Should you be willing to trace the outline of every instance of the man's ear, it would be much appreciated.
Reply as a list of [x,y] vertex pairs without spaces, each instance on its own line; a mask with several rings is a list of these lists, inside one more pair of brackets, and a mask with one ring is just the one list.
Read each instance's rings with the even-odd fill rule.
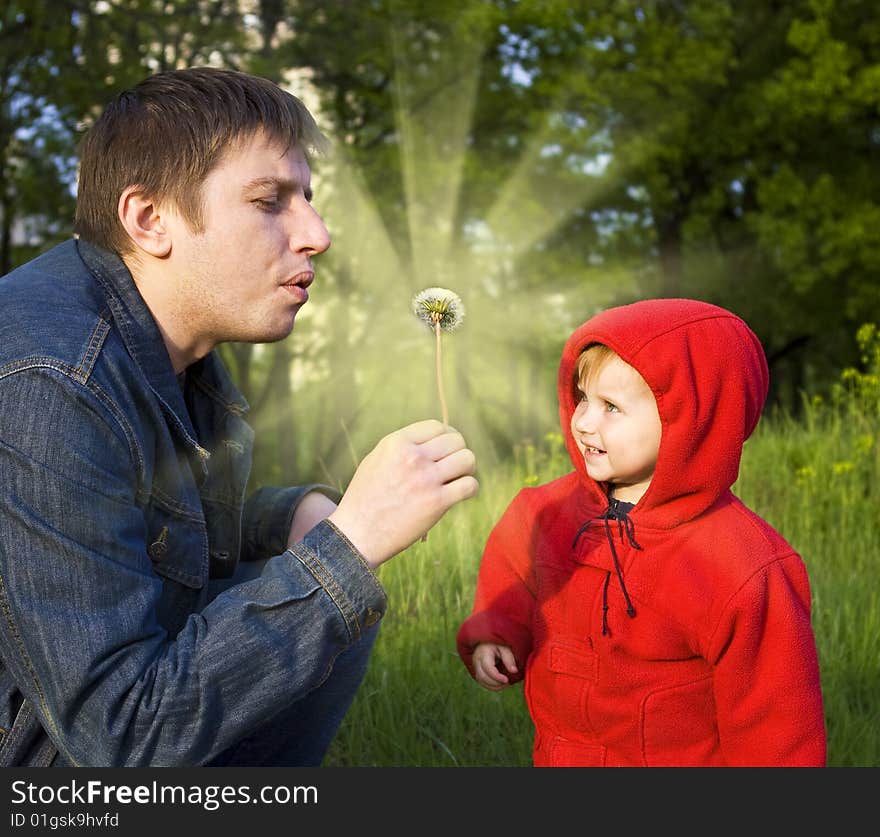
[[117,211],[121,223],[137,247],[156,258],[164,258],[171,252],[171,237],[167,219],[154,198],[146,194],[140,186],[134,185],[126,188],[120,195]]

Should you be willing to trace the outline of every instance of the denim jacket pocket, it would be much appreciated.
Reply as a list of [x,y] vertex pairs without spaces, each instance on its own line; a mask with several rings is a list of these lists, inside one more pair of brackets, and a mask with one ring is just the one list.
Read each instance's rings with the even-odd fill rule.
[[164,504],[152,501],[147,516],[147,553],[157,574],[192,589],[201,589],[207,581],[209,564],[207,532],[204,523],[192,515],[168,509]]
[[156,608],[157,621],[172,636],[176,636],[186,622],[188,615],[198,609],[200,598],[207,582],[209,573],[208,542],[205,525],[193,516],[170,510],[163,504],[153,501],[150,506],[147,518],[147,532],[146,549],[154,571],[162,580],[162,592]]

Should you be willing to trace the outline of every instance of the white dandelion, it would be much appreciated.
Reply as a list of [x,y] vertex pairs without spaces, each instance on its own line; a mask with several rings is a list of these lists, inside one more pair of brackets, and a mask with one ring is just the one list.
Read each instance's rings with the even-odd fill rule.
[[443,384],[441,331],[454,331],[462,322],[465,313],[461,298],[453,291],[440,287],[433,287],[422,290],[412,300],[412,312],[434,331],[436,350],[436,371],[439,397],[441,404],[444,425],[449,425],[448,411]]

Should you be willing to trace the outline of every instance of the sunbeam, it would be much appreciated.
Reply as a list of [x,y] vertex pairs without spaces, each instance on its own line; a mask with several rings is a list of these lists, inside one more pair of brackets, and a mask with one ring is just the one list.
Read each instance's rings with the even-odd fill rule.
[[411,59],[402,33],[396,31],[392,37],[396,71],[394,84],[395,118],[399,139],[412,259],[413,278],[416,285],[431,284],[447,262],[453,239],[465,159],[466,140],[472,123],[479,71],[480,38],[473,36],[459,43],[456,52],[444,52],[430,79],[420,77],[418,65]]
[[[516,445],[534,443],[557,429],[555,375],[560,349],[571,329],[634,280],[623,267],[591,263],[587,253],[563,272],[558,266],[543,276],[541,246],[576,210],[597,205],[609,184],[604,171],[546,176],[560,162],[547,160],[553,140],[550,116],[543,130],[532,137],[514,169],[503,179],[484,219],[460,218],[467,167],[474,164],[471,137],[479,83],[479,60],[487,33],[471,30],[453,45],[445,44],[432,59],[430,76],[400,32],[392,38],[395,58],[394,113],[406,216],[401,238],[388,224],[395,212],[383,214],[345,143],[339,141],[328,165],[320,170],[321,193],[332,193],[323,211],[335,240],[327,262],[335,282],[323,292],[316,282],[316,309],[309,308],[297,328],[331,355],[327,366],[307,365],[307,358],[299,357],[298,406],[336,426],[340,420],[327,405],[335,403],[344,430],[318,436],[321,469],[342,483],[353,467],[352,448],[361,456],[384,434],[405,423],[441,414],[434,372],[434,345],[430,335],[409,313],[413,293],[423,287],[446,286],[460,295],[469,313],[463,327],[444,344],[446,389],[451,423],[464,433],[484,464],[508,456]],[[303,460],[308,460],[309,439],[302,440]]]

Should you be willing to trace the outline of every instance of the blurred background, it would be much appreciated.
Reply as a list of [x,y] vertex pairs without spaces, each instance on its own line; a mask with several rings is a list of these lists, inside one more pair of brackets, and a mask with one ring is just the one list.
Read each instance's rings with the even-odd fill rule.
[[460,294],[467,312],[462,328],[443,337],[444,375],[451,420],[477,452],[481,470],[512,459],[557,431],[555,373],[562,345],[573,327],[604,307],[650,296],[691,296],[719,304],[743,316],[763,341],[771,365],[771,406],[798,413],[804,393],[822,393],[859,360],[858,327],[880,321],[880,20],[875,0],[726,0],[576,2],[551,0],[93,0],[4,0],[0,14],[0,274],[71,235],[78,140],[111,96],[155,71],[206,64],[250,71],[276,80],[304,100],[333,144],[315,165],[314,202],[333,235],[333,247],[317,261],[317,279],[291,339],[270,346],[226,345],[221,352],[252,407],[249,419],[258,432],[254,484],[315,480],[344,487],[357,462],[381,437],[403,423],[439,415],[432,334],[410,312],[411,298],[423,288],[440,284]]

